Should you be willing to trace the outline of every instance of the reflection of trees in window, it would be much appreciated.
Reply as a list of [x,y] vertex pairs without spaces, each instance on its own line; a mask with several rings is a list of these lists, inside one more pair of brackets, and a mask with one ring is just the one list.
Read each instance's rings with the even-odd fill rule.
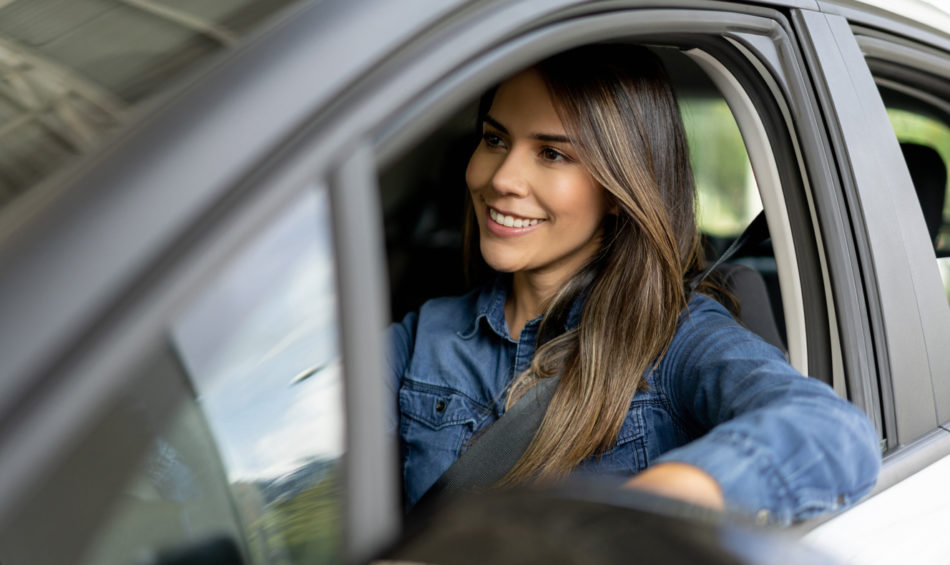
[[337,298],[331,237],[329,195],[323,190],[304,191],[268,228],[255,233],[255,239],[215,275],[180,315],[172,331],[172,340],[188,373],[223,457],[236,507],[243,525],[251,562],[269,565],[338,562],[340,547],[340,518],[342,507],[338,477],[344,445],[343,374],[337,331]]
[[691,159],[697,186],[698,220],[701,231],[719,237],[730,237],[739,234],[762,208],[743,141],[734,119],[725,101],[718,99],[686,99],[680,101],[690,148]]
[[339,461],[313,462],[324,464],[324,468],[312,485],[295,493],[287,493],[268,504],[262,516],[248,527],[248,540],[253,562],[277,564],[306,563],[334,563],[339,561],[339,540],[342,534],[340,515],[341,494],[339,476]]

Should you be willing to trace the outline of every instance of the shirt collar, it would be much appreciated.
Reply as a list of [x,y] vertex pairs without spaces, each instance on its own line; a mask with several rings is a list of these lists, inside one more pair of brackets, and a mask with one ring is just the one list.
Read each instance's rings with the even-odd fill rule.
[[474,315],[471,323],[463,332],[459,332],[459,336],[465,339],[469,339],[475,336],[481,323],[484,319],[492,331],[502,338],[510,339],[506,323],[504,307],[510,285],[510,276],[499,275],[494,278],[493,282],[482,287],[475,304]]
[[[511,276],[507,274],[498,274],[491,283],[483,286],[476,301],[473,319],[470,325],[463,331],[458,334],[462,338],[469,339],[475,336],[481,323],[485,321],[493,332],[504,339],[511,339],[508,330],[504,308],[508,293],[511,287]],[[568,315],[565,331],[578,327],[583,311],[583,307],[587,297],[585,293],[571,305]],[[528,323],[538,323],[540,316]]]

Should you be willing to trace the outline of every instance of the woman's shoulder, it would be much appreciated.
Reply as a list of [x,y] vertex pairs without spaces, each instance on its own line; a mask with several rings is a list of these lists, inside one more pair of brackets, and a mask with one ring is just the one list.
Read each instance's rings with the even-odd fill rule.
[[483,297],[486,292],[485,288],[476,288],[463,295],[432,298],[426,301],[416,310],[407,314],[401,323],[404,327],[409,325],[414,333],[426,333],[442,331],[449,331],[460,332],[471,326],[474,319],[478,316]]
[[474,323],[482,289],[476,289],[468,293],[460,296],[433,298],[426,301],[417,309],[406,314],[401,321],[392,324],[389,328],[389,338],[392,346],[391,359],[395,373],[402,376],[412,356],[421,349],[433,351],[444,345],[444,337],[458,334]]
[[682,314],[678,328],[670,348],[672,353],[683,353],[715,350],[721,352],[726,349],[733,350],[741,349],[743,353],[758,356],[785,358],[783,353],[737,321],[725,306],[711,297],[697,293],[691,298],[687,308]]
[[428,300],[421,305],[417,312],[420,321],[424,320],[429,323],[456,323],[469,321],[477,315],[479,299],[484,291],[480,288],[476,288],[463,295],[437,297]]
[[730,325],[739,325],[731,313],[727,310],[725,306],[715,299],[707,295],[699,293],[695,293],[690,299],[686,309],[682,315],[680,326],[701,326],[705,324],[714,323]]

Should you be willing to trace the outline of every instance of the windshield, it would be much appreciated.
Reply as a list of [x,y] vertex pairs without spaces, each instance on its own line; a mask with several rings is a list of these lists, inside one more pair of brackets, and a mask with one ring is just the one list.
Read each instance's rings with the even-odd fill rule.
[[240,39],[294,0],[25,0],[0,0],[0,210],[82,154],[88,153],[133,116],[142,103],[169,89],[182,74],[212,56],[234,46]]

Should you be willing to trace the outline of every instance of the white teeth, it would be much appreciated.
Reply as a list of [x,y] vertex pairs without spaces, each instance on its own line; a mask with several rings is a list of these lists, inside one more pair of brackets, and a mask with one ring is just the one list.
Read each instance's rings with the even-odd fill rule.
[[538,219],[517,218],[510,216],[504,215],[489,207],[489,214],[492,220],[499,224],[509,227],[522,228],[536,225],[539,221]]

